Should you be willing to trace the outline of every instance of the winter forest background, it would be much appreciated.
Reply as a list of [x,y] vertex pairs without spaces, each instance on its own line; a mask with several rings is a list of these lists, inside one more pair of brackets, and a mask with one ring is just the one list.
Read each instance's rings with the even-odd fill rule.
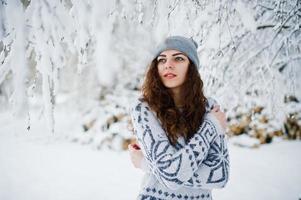
[[143,173],[132,166],[126,148],[133,140],[128,112],[129,105],[139,94],[139,89],[155,46],[165,37],[171,35],[182,35],[193,38],[199,45],[198,51],[201,64],[200,74],[204,82],[205,95],[215,98],[225,110],[227,114],[231,169],[230,181],[225,189],[213,191],[214,199],[301,199],[301,161],[298,155],[301,149],[301,8],[301,0],[258,0],[254,1],[240,0],[114,0],[110,1],[98,0],[81,1],[69,0],[0,0],[0,199],[10,200],[27,199],[102,199],[106,200],[115,199],[128,200],[136,198]]

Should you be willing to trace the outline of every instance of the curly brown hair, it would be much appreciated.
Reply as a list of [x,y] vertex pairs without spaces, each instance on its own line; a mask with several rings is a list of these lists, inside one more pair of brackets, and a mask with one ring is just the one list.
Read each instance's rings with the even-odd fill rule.
[[204,119],[205,111],[205,107],[207,99],[204,95],[203,90],[203,82],[197,69],[191,61],[186,75],[185,81],[181,88],[180,95],[182,100],[181,105],[182,111],[177,108],[174,102],[171,91],[166,87],[163,84],[160,78],[157,67],[158,61],[154,59],[148,68],[142,87],[142,100],[148,103],[151,109],[156,113],[157,117],[161,123],[162,127],[165,131],[169,140],[172,145],[176,145],[178,137],[183,136],[187,143],[197,131]]

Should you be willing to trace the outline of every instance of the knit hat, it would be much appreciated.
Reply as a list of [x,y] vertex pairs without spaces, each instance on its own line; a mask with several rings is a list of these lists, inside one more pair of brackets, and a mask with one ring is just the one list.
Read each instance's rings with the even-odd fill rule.
[[197,53],[197,49],[198,45],[197,44],[192,38],[188,38],[181,36],[172,36],[168,37],[160,44],[155,52],[155,57],[158,57],[162,51],[169,50],[171,49],[180,51],[188,56],[188,57],[194,64],[197,68],[200,68],[199,61]]

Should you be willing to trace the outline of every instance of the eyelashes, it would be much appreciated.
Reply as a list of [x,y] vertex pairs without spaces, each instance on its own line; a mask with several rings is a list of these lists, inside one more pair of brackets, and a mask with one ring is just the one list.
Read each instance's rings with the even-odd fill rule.
[[159,64],[160,63],[165,63],[166,61],[167,60],[162,58],[157,60]]
[[180,61],[184,61],[185,59],[181,57],[176,57],[175,60]]
[[[181,57],[182,56],[178,56],[173,59],[176,61],[185,61],[185,58]],[[166,61],[166,59],[164,58],[160,58],[156,60],[159,62],[157,63],[165,63]]]

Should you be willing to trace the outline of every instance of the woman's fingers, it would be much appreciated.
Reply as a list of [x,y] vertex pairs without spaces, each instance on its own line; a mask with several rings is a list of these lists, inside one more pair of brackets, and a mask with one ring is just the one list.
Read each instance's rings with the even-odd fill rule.
[[226,129],[227,124],[226,123],[226,116],[224,112],[220,110],[220,107],[218,106],[214,106],[214,107],[211,112],[218,120],[223,128]]
[[129,150],[140,150],[141,149],[139,145],[135,143],[133,144],[129,144],[128,147]]
[[140,146],[138,144],[135,143],[132,145],[133,147],[134,148],[137,150],[140,150]]
[[128,146],[128,150],[131,152],[138,151],[131,145],[133,144],[129,144]]
[[130,158],[133,165],[137,168],[141,168],[141,161],[143,158],[143,154],[141,150],[136,148],[140,148],[138,144],[129,144],[128,146]]
[[214,105],[214,107],[212,109],[213,112],[218,112],[220,110],[220,106],[218,105]]

